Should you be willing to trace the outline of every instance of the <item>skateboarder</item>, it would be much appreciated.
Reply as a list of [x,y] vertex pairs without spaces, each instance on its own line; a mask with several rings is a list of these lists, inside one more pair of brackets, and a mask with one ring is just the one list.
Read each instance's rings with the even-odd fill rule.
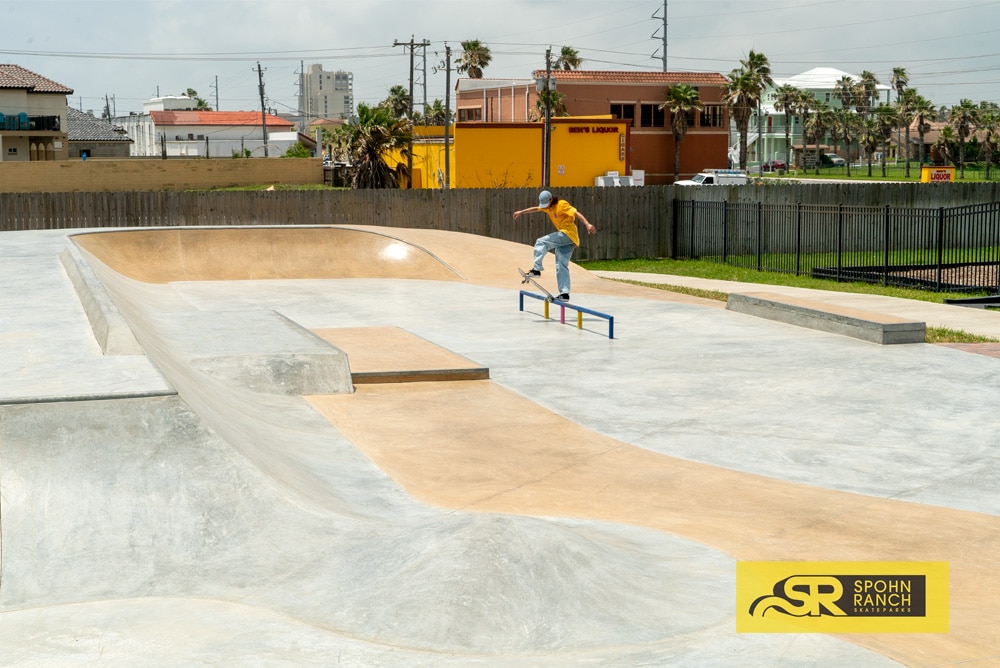
[[538,238],[534,244],[533,267],[526,274],[536,277],[540,276],[543,269],[543,260],[547,252],[551,250],[555,256],[557,285],[559,293],[556,299],[569,302],[570,284],[569,263],[574,250],[580,243],[576,219],[582,221],[589,235],[596,234],[596,228],[575,208],[565,200],[556,197],[546,190],[539,193],[539,203],[537,207],[531,207],[512,213],[515,222],[522,214],[540,212],[545,212],[557,231]]

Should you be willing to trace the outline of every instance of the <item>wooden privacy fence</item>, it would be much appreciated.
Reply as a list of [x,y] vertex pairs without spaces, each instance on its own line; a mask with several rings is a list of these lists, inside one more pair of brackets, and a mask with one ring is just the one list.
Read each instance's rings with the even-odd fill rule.
[[[162,191],[0,193],[0,231],[87,228],[267,225],[321,225],[342,224],[441,229],[474,234],[528,244],[552,229],[544,214],[533,214],[512,222],[512,212],[537,204],[537,189],[390,190]],[[728,207],[734,215],[739,207],[762,207],[776,211],[795,207],[834,210],[843,205],[905,212],[923,208],[951,207],[1000,201],[1000,183],[984,183],[925,184],[857,183],[714,187],[671,186],[566,188],[554,192],[574,204],[600,231],[594,238],[582,233],[582,244],[574,259],[622,259],[689,255],[690,226],[685,230],[683,216],[674,220],[674,200],[682,206]]]
[[[341,224],[450,230],[528,244],[553,230],[545,214],[537,213],[512,221],[512,212],[537,205],[537,189],[463,189],[459,190],[412,190],[206,191],[38,193],[0,193],[0,231],[90,228],[269,225],[324,225]],[[671,187],[610,188],[566,188],[554,193],[575,205],[600,231],[596,236],[587,236],[581,225],[581,246],[574,259],[614,259],[670,256]]]

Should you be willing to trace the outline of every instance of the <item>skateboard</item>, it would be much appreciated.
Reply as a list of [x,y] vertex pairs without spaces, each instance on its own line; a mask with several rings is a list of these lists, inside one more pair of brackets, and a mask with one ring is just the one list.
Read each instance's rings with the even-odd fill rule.
[[554,302],[556,298],[536,281],[534,277],[528,274],[522,269],[518,268],[518,271],[522,278],[522,284],[530,283],[542,292],[546,297],[546,302]]

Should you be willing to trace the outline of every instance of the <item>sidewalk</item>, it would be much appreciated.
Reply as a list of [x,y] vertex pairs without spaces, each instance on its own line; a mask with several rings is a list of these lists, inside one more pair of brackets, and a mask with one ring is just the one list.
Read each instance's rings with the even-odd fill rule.
[[1000,339],[1000,312],[982,309],[882,296],[739,282],[672,275],[630,272],[593,271],[592,273],[605,278],[677,286],[730,293],[764,291],[896,316],[902,318],[924,322],[929,327],[940,327]]

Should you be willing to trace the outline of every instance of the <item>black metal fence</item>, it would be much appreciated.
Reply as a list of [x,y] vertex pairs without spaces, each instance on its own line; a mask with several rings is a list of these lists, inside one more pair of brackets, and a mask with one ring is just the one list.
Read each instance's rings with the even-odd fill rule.
[[735,266],[850,281],[857,281],[949,291],[987,292],[1000,294],[1000,202],[945,208],[909,208],[841,205],[767,204],[760,202],[674,201],[675,240],[673,246],[677,256],[714,260]]

